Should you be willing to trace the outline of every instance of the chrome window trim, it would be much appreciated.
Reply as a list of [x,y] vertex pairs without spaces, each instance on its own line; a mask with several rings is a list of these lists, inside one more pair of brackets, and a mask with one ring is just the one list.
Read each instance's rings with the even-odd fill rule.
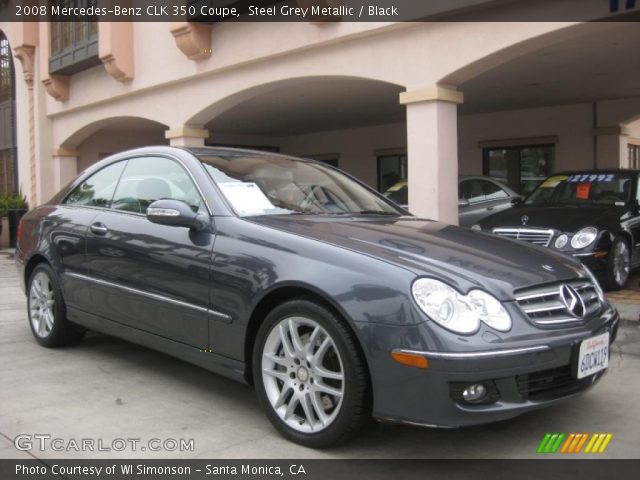
[[[201,188],[192,173],[182,160],[175,156],[167,153],[144,153],[127,156],[105,166],[87,177],[82,182],[108,167],[122,161],[128,162],[136,158],[153,157],[165,158],[176,161],[186,172],[195,186],[208,212],[210,217],[213,216],[213,212]],[[72,192],[81,184],[80,183],[71,189],[60,203],[60,206],[92,208],[102,211],[117,212],[123,212],[140,216],[146,216],[146,215],[134,212],[128,212],[110,207],[102,207],[65,203]],[[117,181],[113,195],[115,195],[121,179],[126,170],[126,164]],[[113,196],[111,200],[113,201]]]
[[161,295],[133,288],[85,275],[72,272],[64,272],[64,275],[102,285],[120,289],[124,291],[171,304],[188,308],[221,318],[229,322],[232,320],[232,316],[214,310],[171,298]]
[[515,348],[474,352],[445,352],[421,351],[402,349],[394,349],[393,352],[402,353],[413,355],[417,355],[434,358],[449,359],[467,359],[482,358],[498,356],[507,356],[544,351],[552,349],[547,345],[538,345],[536,346]]

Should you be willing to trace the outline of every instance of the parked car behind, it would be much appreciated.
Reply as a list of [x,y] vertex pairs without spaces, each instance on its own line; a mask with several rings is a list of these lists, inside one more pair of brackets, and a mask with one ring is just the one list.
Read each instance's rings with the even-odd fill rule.
[[636,267],[640,262],[640,218],[638,181],[640,170],[593,170],[558,173],[546,179],[520,204],[510,210],[493,215],[479,222],[475,228],[502,236],[536,244],[571,255],[579,259],[592,270],[608,290],[618,290],[624,287],[631,269]]
[[[489,177],[475,176],[465,176],[459,178],[458,191],[459,225],[465,227],[470,227],[485,217],[509,208],[522,197],[505,185]],[[402,181],[395,184],[384,193],[385,196],[404,208],[408,208],[408,181]]]
[[[149,147],[116,154],[92,166],[47,203],[29,212],[22,220],[16,257],[21,284],[26,289],[28,323],[37,342],[48,348],[80,341],[86,328],[120,337],[164,352],[229,377],[252,384],[271,423],[287,438],[311,447],[331,446],[353,437],[370,419],[433,426],[456,427],[502,420],[574,397],[594,385],[608,368],[609,346],[617,334],[618,315],[605,299],[597,283],[579,261],[556,252],[409,215],[380,194],[333,167],[282,155],[236,149]],[[564,308],[549,310],[547,305],[561,302]],[[66,361],[60,354],[50,361]]]

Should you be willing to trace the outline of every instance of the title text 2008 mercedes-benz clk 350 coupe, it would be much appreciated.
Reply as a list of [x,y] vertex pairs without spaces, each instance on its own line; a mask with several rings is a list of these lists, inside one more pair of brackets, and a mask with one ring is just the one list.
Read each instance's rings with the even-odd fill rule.
[[29,212],[21,221],[16,261],[27,294],[29,323],[37,342],[50,348],[76,342],[89,329],[124,338],[162,351],[226,376],[253,384],[271,422],[287,438],[312,447],[333,445],[354,436],[370,419],[434,426],[455,427],[497,421],[571,398],[594,384],[608,367],[609,347],[617,332],[618,317],[589,271],[574,258],[539,247],[412,216],[352,177],[318,162],[254,151],[214,148],[147,147],[118,154],[96,163],[47,203]]

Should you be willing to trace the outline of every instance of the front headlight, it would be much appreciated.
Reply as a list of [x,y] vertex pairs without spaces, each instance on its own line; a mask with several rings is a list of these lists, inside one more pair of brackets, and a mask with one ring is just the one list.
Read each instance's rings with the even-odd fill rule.
[[438,280],[427,278],[416,279],[412,286],[412,293],[415,300],[426,315],[440,325],[449,330],[463,334],[475,333],[480,327],[480,321],[497,330],[504,332],[510,330],[512,325],[511,318],[500,302],[493,296],[483,291],[475,289],[470,291],[467,295],[463,295],[448,285]]
[[596,239],[598,232],[595,227],[587,227],[580,230],[575,234],[571,240],[571,247],[575,249],[580,249],[584,248],[592,243]]
[[554,245],[556,249],[561,249],[567,244],[568,240],[568,236],[565,234],[562,234],[556,238]]

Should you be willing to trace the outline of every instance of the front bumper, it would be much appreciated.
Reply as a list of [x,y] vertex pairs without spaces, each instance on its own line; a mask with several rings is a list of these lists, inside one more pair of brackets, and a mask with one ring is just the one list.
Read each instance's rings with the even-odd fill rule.
[[[383,381],[374,390],[374,415],[378,420],[420,425],[449,428],[488,423],[508,419],[529,411],[549,406],[568,399],[587,390],[599,380],[605,371],[579,380],[574,377],[580,342],[587,338],[609,331],[611,343],[616,338],[619,320],[616,310],[609,307],[602,315],[580,331],[565,335],[555,335],[551,332],[536,344],[472,352],[448,352],[404,350],[423,355],[428,359],[429,365],[427,369],[413,368],[398,364],[389,359],[383,367],[386,371],[377,377]],[[462,386],[481,382],[491,389],[491,402],[484,404],[471,404],[464,401],[461,396]],[[378,359],[378,367],[382,367],[382,359]]]

